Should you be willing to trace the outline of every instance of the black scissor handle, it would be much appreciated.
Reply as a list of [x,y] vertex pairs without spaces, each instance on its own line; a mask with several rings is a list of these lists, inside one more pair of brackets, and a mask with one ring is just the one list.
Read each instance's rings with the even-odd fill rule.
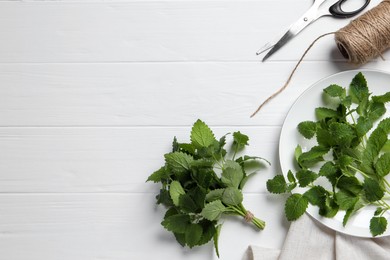
[[367,7],[370,2],[370,0],[366,0],[365,4],[361,7],[358,9],[354,11],[348,12],[343,11],[341,7],[343,3],[347,1],[348,0],[339,0],[339,1],[332,5],[329,9],[329,11],[332,15],[333,16],[339,18],[349,18],[354,16],[360,12]]

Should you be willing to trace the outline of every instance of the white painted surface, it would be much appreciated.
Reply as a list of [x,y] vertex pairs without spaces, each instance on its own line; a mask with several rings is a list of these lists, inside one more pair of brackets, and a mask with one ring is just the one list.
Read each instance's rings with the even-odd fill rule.
[[[320,41],[309,53],[286,90],[271,102],[255,118],[248,118],[260,103],[282,85],[302,53],[312,40],[322,33],[337,30],[349,21],[323,18],[308,28],[265,63],[261,63],[255,53],[260,46],[275,36],[303,13],[312,3],[308,0],[209,1],[205,0],[105,1],[58,0],[48,1],[20,1],[2,0],[0,4],[0,260],[11,260],[61,260],[124,259],[128,260],[159,259],[216,259],[211,244],[192,250],[181,248],[160,224],[164,210],[153,203],[159,185],[145,182],[146,178],[163,164],[163,154],[169,151],[173,136],[187,141],[191,124],[199,117],[212,127],[218,136],[238,129],[252,138],[246,153],[266,157],[273,164],[257,174],[245,189],[245,205],[268,223],[266,229],[259,233],[235,219],[226,219],[221,233],[220,248],[222,260],[240,260],[248,245],[255,244],[271,248],[280,248],[288,227],[283,215],[283,198],[268,194],[265,188],[265,181],[280,172],[277,152],[280,130],[287,111],[297,97],[314,82],[331,74],[356,67],[346,63],[337,50],[331,36]],[[378,59],[362,67],[390,71],[390,62]],[[371,8],[380,1],[372,1]],[[390,57],[389,51],[383,57]]]

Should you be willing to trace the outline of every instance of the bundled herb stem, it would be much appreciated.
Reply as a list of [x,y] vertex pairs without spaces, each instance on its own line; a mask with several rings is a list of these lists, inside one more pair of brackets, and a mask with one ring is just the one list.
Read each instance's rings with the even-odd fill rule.
[[[334,217],[340,210],[344,211],[343,225],[345,226],[352,215],[370,204],[378,207],[371,219],[369,228],[372,235],[376,236],[385,233],[387,226],[387,219],[384,215],[390,208],[386,200],[385,194],[390,194],[390,186],[386,178],[390,171],[390,142],[388,138],[390,131],[390,118],[382,118],[386,113],[385,103],[390,102],[390,92],[377,96],[372,96],[367,85],[366,79],[362,73],[358,73],[352,80],[347,91],[347,89],[335,84],[329,86],[322,91],[326,99],[330,99],[337,104],[335,108],[319,107],[314,110],[318,121],[303,121],[297,126],[300,134],[307,139],[315,139],[318,144],[303,152],[299,144],[295,150],[295,159],[298,170],[294,173],[290,170],[287,174],[287,180],[280,174],[267,182],[267,189],[273,193],[282,193],[294,191],[297,186],[308,189],[302,194],[294,192],[287,200],[285,206],[285,213],[288,220],[297,220],[306,210],[309,203],[319,208],[319,214],[326,217]],[[332,187],[330,190],[316,182],[321,177],[325,177]],[[312,170],[318,167],[319,171]]]
[[[256,171],[248,173],[247,163],[252,162],[268,161],[260,157],[246,155],[236,158],[238,154],[248,143],[249,137],[239,132],[234,132],[231,150],[225,149],[227,134],[217,140],[209,127],[202,120],[197,120],[191,129],[190,143],[180,143],[174,138],[172,152],[165,154],[165,165],[148,177],[148,181],[161,183],[160,193],[156,196],[157,204],[164,204],[168,209],[161,224],[169,231],[173,233],[177,241],[183,246],[193,247],[202,245],[213,239],[217,255],[219,256],[218,239],[221,228],[219,221],[222,215],[235,215],[240,216],[260,230],[265,228],[265,222],[257,218],[242,205],[243,197],[242,190],[247,181]],[[234,154],[229,158],[230,153]]]

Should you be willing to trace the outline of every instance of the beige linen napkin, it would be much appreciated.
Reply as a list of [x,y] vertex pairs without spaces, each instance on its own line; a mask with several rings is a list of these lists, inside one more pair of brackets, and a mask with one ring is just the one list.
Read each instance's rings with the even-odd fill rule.
[[301,218],[296,221],[292,222],[283,246],[281,250],[265,248],[255,245],[250,245],[243,259],[252,260],[314,260],[390,260],[390,237],[376,238],[360,238],[346,235],[333,231],[310,217],[305,213]]

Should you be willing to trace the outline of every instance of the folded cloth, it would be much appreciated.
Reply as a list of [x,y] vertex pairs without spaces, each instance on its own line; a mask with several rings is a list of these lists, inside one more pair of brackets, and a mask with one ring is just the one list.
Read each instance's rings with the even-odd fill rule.
[[286,237],[286,239],[281,249],[274,249],[264,248],[254,245],[249,246],[244,258],[250,260],[293,260],[297,259],[302,260],[390,260],[390,237],[372,238],[362,238],[346,235],[332,230],[313,219],[305,213],[302,217],[292,223]]

